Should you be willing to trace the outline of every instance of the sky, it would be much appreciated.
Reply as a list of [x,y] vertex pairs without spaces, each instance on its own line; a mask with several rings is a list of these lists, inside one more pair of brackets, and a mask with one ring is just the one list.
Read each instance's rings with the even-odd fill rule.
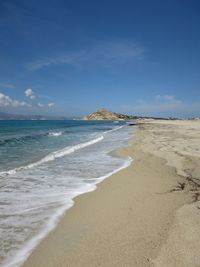
[[0,112],[6,112],[20,114],[34,114],[72,116],[82,116],[103,107],[113,111],[132,115],[176,117],[200,117],[200,0],[53,0],[0,0]]

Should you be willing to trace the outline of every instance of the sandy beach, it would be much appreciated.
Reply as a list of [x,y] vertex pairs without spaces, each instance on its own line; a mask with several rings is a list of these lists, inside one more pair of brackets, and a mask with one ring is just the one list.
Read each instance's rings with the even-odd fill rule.
[[200,233],[199,229],[200,219],[200,120],[168,120],[164,121],[156,120],[150,120],[143,123],[136,131],[128,147],[124,148],[117,152],[121,155],[127,155],[133,158],[132,164],[127,168],[122,170],[100,183],[95,191],[76,197],[74,206],[68,210],[56,228],[40,244],[32,253],[23,266],[28,267],[90,267],[101,266],[105,267],[116,266],[122,267],[131,266],[159,266],[166,267],[181,266],[200,266]]

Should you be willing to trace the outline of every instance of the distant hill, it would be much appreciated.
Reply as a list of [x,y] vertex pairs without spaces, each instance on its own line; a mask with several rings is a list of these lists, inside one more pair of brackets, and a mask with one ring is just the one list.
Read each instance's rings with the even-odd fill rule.
[[16,114],[12,114],[1,112],[0,113],[0,120],[64,120],[77,119],[79,118],[72,117],[56,116],[51,116],[35,115],[26,115]]
[[82,118],[84,120],[129,120],[138,118],[136,116],[132,116],[126,115],[119,113],[108,111],[107,109],[103,108],[102,108]]

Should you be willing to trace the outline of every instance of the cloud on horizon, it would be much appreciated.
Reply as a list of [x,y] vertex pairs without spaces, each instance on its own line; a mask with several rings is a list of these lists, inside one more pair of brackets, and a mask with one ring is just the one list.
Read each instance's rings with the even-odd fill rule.
[[49,108],[51,108],[55,106],[55,104],[54,102],[50,102],[45,105],[45,104],[38,102],[32,101],[33,100],[36,98],[32,89],[30,88],[29,88],[25,90],[25,96],[29,98],[31,100],[30,102],[16,100],[11,98],[11,97],[1,92],[0,93],[0,108],[18,108],[22,107],[35,108],[44,108],[45,106]]
[[189,117],[187,116],[194,117],[199,116],[200,112],[200,101],[198,101],[190,103],[184,102],[182,100],[176,99],[176,97],[172,95],[156,95],[155,98],[150,101],[138,101],[138,103],[130,105],[126,105],[122,106],[123,113],[124,112],[126,112],[131,114],[149,116],[164,116],[171,117],[169,116],[180,117]]
[[31,104],[28,103],[23,101],[14,100],[12,99],[8,96],[0,92],[0,107],[12,107],[16,108],[21,107],[31,107]]
[[75,51],[68,51],[52,56],[42,57],[39,59],[29,63],[27,66],[28,70],[34,71],[55,65],[64,64],[76,67],[87,64],[106,66],[111,66],[117,64],[123,64],[134,61],[142,59],[144,54],[144,49],[135,43],[131,42],[121,41],[108,41],[100,42],[99,40],[98,44],[95,44],[87,49],[83,49]]
[[178,105],[182,103],[182,101],[175,98],[175,96],[171,95],[166,95],[162,96],[160,95],[156,95],[155,99],[156,97],[156,99],[161,101],[165,103],[171,104],[175,104]]

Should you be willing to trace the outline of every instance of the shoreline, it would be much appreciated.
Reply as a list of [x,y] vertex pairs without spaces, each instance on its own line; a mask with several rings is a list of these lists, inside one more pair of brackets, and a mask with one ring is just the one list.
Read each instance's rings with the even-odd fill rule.
[[[182,177],[176,171],[176,166],[169,166],[169,159],[161,157],[163,155],[155,155],[156,153],[148,142],[152,139],[145,141],[148,137],[149,131],[148,127],[152,128],[149,133],[158,125],[165,126],[162,122],[156,122],[155,124],[151,122],[141,126],[137,129],[134,137],[131,141],[129,146],[117,151],[123,156],[132,156],[134,160],[130,166],[112,175],[107,179],[97,185],[97,189],[89,193],[81,195],[75,198],[74,206],[68,210],[55,229],[40,243],[22,266],[27,267],[53,267],[57,266],[62,267],[67,266],[71,267],[88,266],[196,266],[191,264],[195,259],[191,258],[192,251],[185,261],[184,249],[175,250],[170,258],[168,254],[172,240],[181,247],[177,240],[173,238],[178,233],[177,226],[177,216],[182,208],[192,205],[192,196],[185,190],[175,190]],[[197,237],[196,242],[193,246],[199,249]],[[195,222],[198,222],[199,216],[195,213],[197,218]],[[181,261],[179,256],[183,256]],[[195,212],[199,210],[196,207]]]
[[[121,170],[128,167],[131,163],[132,162],[132,158],[127,156],[124,162],[121,166],[106,174],[98,177],[99,178],[94,178],[95,182],[96,183],[88,184],[90,186],[86,188],[82,191],[77,191],[68,203],[63,203],[63,204],[53,215],[48,221],[45,227],[37,234],[27,242],[25,243],[23,248],[20,250],[18,252],[13,259],[14,260],[9,260],[9,259],[3,262],[3,266],[10,267],[18,266],[22,266],[27,259],[30,255],[37,247],[41,242],[43,240],[54,230],[65,215],[74,205],[76,198],[84,194],[89,193],[96,190],[98,185],[99,184],[106,179]],[[89,145],[94,144],[100,140],[98,139],[104,139],[101,134],[101,136],[97,138],[87,142],[76,145],[75,147],[82,145],[84,147]],[[118,146],[120,148],[115,149],[108,153],[111,156],[118,158],[122,158],[121,156],[117,155],[116,151],[121,148]],[[115,131],[125,126],[125,125],[121,126],[118,126],[118,127],[111,130],[105,131],[104,133]],[[122,146],[126,146],[128,142],[125,142],[127,143]],[[128,133],[132,136],[133,133]],[[129,140],[132,138],[128,138]]]

